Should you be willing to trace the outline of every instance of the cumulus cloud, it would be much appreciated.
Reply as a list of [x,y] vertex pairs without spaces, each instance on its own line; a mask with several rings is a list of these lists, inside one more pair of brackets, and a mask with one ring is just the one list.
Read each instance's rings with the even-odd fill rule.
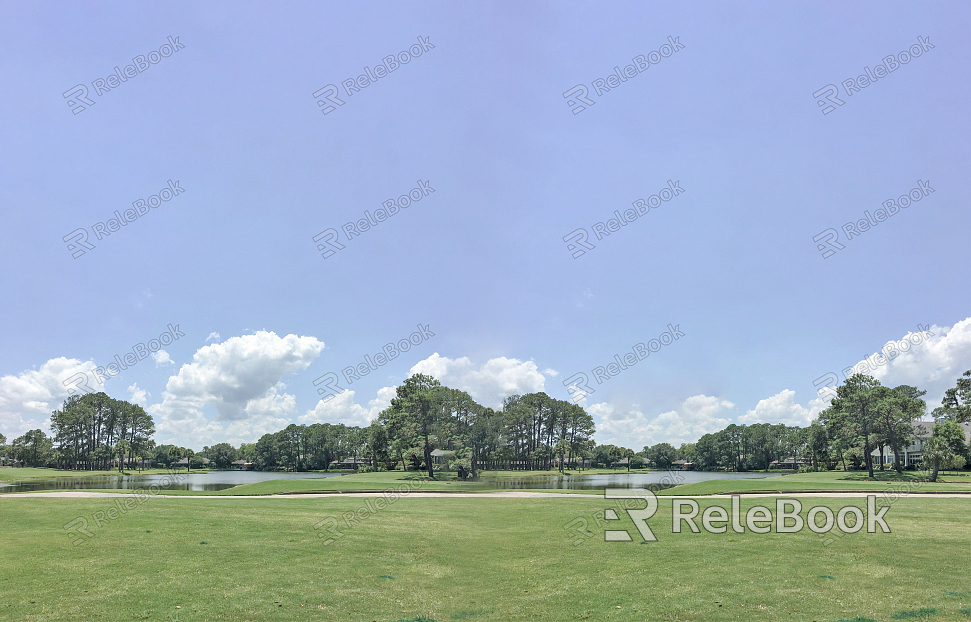
[[949,326],[917,326],[918,330],[908,332],[897,339],[887,341],[879,352],[875,352],[843,371],[843,375],[831,374],[832,383],[829,389],[822,388],[822,395],[815,398],[805,407],[794,402],[794,391],[784,390],[773,396],[759,401],[755,408],[739,418],[739,423],[784,423],[788,425],[806,426],[824,409],[828,407],[836,392],[831,390],[844,381],[847,375],[862,373],[873,376],[885,386],[912,385],[928,392],[925,396],[929,411],[938,406],[946,390],[954,386],[957,378],[971,366],[971,317]]
[[147,391],[138,387],[136,382],[127,388],[131,396],[130,401],[143,407],[146,405],[148,395]]
[[[307,367],[322,351],[325,344],[313,337],[277,336],[274,332],[260,331],[254,334],[230,338],[224,342],[202,347],[193,356],[193,362],[182,366],[167,382],[162,403],[151,406],[148,410],[156,419],[159,432],[192,439],[194,445],[200,444],[200,438],[225,439],[219,435],[229,432],[251,439],[251,434],[241,434],[247,427],[253,431],[264,429],[271,431],[284,427],[288,422],[286,415],[296,410],[295,397],[286,393],[281,379]],[[208,406],[213,407],[218,415],[215,421],[208,419],[202,410]]]
[[558,376],[559,372],[555,370],[550,368],[547,368],[543,370],[543,374],[554,378]]
[[[928,392],[924,397],[930,410],[939,406],[946,390],[954,386],[958,377],[971,367],[971,316],[949,327],[934,325],[927,327],[919,326],[917,331],[909,332],[898,339],[889,341],[882,347],[880,352],[874,352],[853,366],[855,371],[872,375],[885,386],[895,387],[903,384],[915,386]],[[848,369],[849,374],[855,373]]]
[[677,409],[649,417],[635,405],[627,409],[619,409],[608,403],[594,404],[585,409],[594,419],[597,430],[597,440],[599,444],[614,444],[637,449],[662,442],[667,442],[677,447],[682,443],[694,442],[702,435],[720,430],[731,423],[724,412],[734,408],[734,404],[726,400],[701,394],[687,398]]
[[[440,356],[437,352],[412,367],[408,376],[419,373],[433,376],[446,386],[468,392],[470,396],[481,404],[495,408],[501,408],[503,399],[512,395],[544,391],[545,376],[538,371],[535,362],[500,357],[492,359],[477,368],[469,358],[450,359]],[[377,397],[369,401],[367,407],[354,402],[355,391],[345,391],[329,401],[320,400],[314,409],[299,418],[300,423],[326,422],[365,426],[375,419],[382,410],[388,407],[395,394],[395,387],[384,387],[378,391]],[[548,369],[543,372],[552,375],[557,373],[553,370]]]
[[321,423],[342,424],[364,427],[368,425],[377,418],[381,411],[390,406],[391,401],[396,395],[396,387],[383,387],[378,392],[376,397],[368,402],[368,407],[366,408],[354,402],[355,390],[346,390],[330,400],[320,400],[315,408],[299,418],[299,423],[304,424]]
[[501,407],[503,399],[512,395],[539,392],[544,390],[545,378],[533,361],[524,361],[502,357],[491,359],[477,369],[469,358],[449,359],[436,353],[412,367],[409,374],[421,373],[433,376],[446,386],[465,391],[478,402],[486,406],[496,408]]
[[156,361],[156,367],[169,364],[175,364],[168,353],[164,350],[161,349],[156,352],[151,353],[152,358]]
[[829,399],[815,398],[806,407],[794,402],[795,391],[786,389],[771,397],[760,400],[754,409],[750,410],[738,418],[738,422],[744,424],[760,423],[781,424],[804,427],[810,424],[813,419],[823,410],[829,406]]
[[0,376],[0,432],[11,439],[31,429],[46,428],[51,412],[59,408],[67,397],[73,393],[95,392],[104,390],[104,384],[96,384],[101,380],[94,372],[96,365],[91,361],[83,362],[77,359],[60,357],[49,360],[36,370],[27,370],[17,375]]

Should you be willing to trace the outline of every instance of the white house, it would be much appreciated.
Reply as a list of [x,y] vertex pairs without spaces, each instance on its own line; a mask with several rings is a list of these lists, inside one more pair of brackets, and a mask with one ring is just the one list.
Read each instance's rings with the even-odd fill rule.
[[[923,421],[915,423],[915,434],[916,438],[913,444],[901,450],[901,461],[904,466],[909,466],[917,464],[922,460],[922,451],[924,443],[932,436],[932,431],[936,422],[932,421],[929,422]],[[894,455],[892,450],[889,446],[885,446],[884,449],[883,463],[892,467],[894,463]],[[965,423],[961,425],[964,429],[966,442],[971,442],[971,425]],[[879,447],[871,452],[874,465],[879,465],[880,455]]]

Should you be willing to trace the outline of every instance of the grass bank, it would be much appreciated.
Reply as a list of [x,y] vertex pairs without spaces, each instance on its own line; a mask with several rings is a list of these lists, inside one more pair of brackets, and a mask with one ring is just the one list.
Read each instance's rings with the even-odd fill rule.
[[772,478],[713,480],[683,485],[659,492],[658,495],[702,495],[740,492],[857,491],[884,491],[890,489],[905,489],[905,483],[913,490],[925,492],[956,492],[971,491],[971,477],[967,474],[959,476],[940,476],[938,482],[925,482],[926,474],[914,471],[906,471],[900,476],[894,471],[875,471],[874,478],[870,479],[866,471],[828,471],[815,473],[796,473]]
[[[966,563],[971,529],[966,520],[968,503],[963,500],[907,497],[896,502],[885,517],[893,533],[847,535],[826,546],[816,534],[671,533],[671,500],[661,499],[658,513],[648,521],[659,541],[642,545],[625,511],[608,528],[630,530],[634,542],[603,542],[604,523],[593,517],[607,506],[604,499],[426,498],[409,496],[371,514],[365,499],[334,496],[320,499],[240,499],[186,500],[153,497],[121,514],[111,499],[0,498],[4,561],[0,568],[0,621],[180,620],[267,621],[337,620],[354,622],[627,620],[828,622],[863,619],[886,621],[928,615],[937,620],[964,620],[971,607],[971,567]],[[80,516],[88,520],[90,537],[76,547],[63,525]],[[834,510],[861,500],[820,499]],[[115,517],[97,525],[95,513]],[[742,499],[743,511],[758,502]],[[701,500],[702,510],[716,501]]]

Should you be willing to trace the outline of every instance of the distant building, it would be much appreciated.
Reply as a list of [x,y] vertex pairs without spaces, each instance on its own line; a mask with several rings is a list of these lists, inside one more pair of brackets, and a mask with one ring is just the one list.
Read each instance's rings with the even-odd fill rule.
[[781,461],[775,460],[770,463],[770,468],[776,468],[798,470],[799,466],[809,465],[809,462],[800,458],[792,457],[788,457]]
[[241,470],[252,470],[254,465],[250,462],[244,459],[240,459],[232,462],[232,466]]
[[454,457],[456,455],[456,451],[443,450],[439,449],[431,450],[433,465],[439,465],[443,464],[443,460],[447,460]]
[[[912,466],[921,462],[923,446],[932,435],[933,428],[936,422],[932,421],[928,422],[921,421],[915,424],[915,441],[907,447],[900,450],[902,466]],[[892,468],[895,461],[893,450],[888,446],[884,446],[883,464],[888,465]],[[872,459],[875,466],[880,466],[880,448],[878,447],[871,452]],[[966,443],[971,442],[971,425],[965,423],[961,425],[964,430]]]
[[[135,460],[128,460],[128,458],[124,457],[121,462],[127,466],[134,468],[143,468],[141,469],[151,468],[153,462],[147,459]],[[117,468],[119,465],[119,458],[114,458],[109,463],[112,467]]]
[[349,457],[339,461],[332,461],[330,464],[330,468],[341,469],[357,469],[361,466],[366,465],[370,465],[370,460],[360,457]]
[[676,460],[672,463],[672,467],[678,468],[680,470],[693,470],[693,462],[687,461],[683,459],[678,459],[680,460]]
[[[581,460],[574,456],[575,457],[564,457],[565,466],[575,465],[581,468],[591,468],[593,463],[592,459],[583,459]],[[559,468],[560,462],[559,456],[555,456],[552,461],[552,464],[557,468]]]

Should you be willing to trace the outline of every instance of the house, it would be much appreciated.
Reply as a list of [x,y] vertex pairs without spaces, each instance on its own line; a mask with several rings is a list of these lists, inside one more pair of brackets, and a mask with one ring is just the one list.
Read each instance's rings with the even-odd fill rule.
[[770,463],[770,468],[776,468],[798,470],[799,466],[809,465],[810,463],[800,458],[789,456],[791,457],[786,458],[781,461],[775,460]]
[[687,461],[683,459],[678,459],[680,460],[676,460],[672,463],[672,467],[681,470],[693,470],[693,462]]
[[[910,446],[901,449],[900,456],[902,465],[906,467],[921,463],[923,444],[931,437],[935,421],[923,421],[915,423],[915,440]],[[885,445],[883,455],[883,463],[886,468],[893,468],[895,458],[892,449]],[[880,448],[876,447],[871,453],[874,466],[880,466]],[[964,430],[966,443],[971,443],[971,425],[965,423],[961,426]]]
[[[153,462],[147,459],[135,460],[129,461],[127,457],[123,457],[123,462],[126,467],[134,468],[147,469],[152,467]],[[109,463],[113,468],[117,468],[119,465],[119,458],[115,458]]]
[[237,468],[241,470],[252,470],[254,465],[250,462],[244,459],[240,459],[232,462],[232,467]]
[[[591,468],[594,462],[590,459],[579,459],[575,456],[571,457],[565,455],[564,459],[565,465],[569,469],[571,464],[580,468]],[[560,460],[559,456],[555,456],[552,461],[553,466],[559,468],[560,464]]]
[[441,465],[443,464],[456,455],[456,451],[443,450],[439,449],[431,450],[433,465]]
[[349,457],[339,461],[335,460],[330,463],[330,468],[335,469],[353,469],[355,470],[364,465],[370,465],[370,460],[362,457]]

